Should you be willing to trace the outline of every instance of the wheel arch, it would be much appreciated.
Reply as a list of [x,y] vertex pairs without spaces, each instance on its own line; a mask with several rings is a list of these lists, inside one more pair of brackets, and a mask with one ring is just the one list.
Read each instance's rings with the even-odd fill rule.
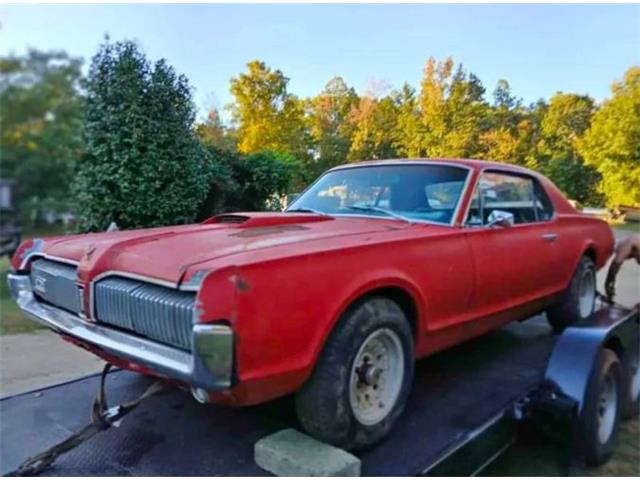
[[318,343],[313,356],[312,364],[315,365],[328,340],[338,324],[349,311],[368,299],[377,296],[383,296],[397,303],[407,317],[414,339],[414,347],[419,341],[424,328],[424,306],[418,288],[408,280],[400,277],[386,277],[368,282],[355,290],[342,301],[335,312],[329,325]]
[[567,399],[575,404],[578,416],[582,413],[586,394],[589,381],[598,352],[603,349],[610,349],[622,360],[638,336],[638,312],[622,310],[611,307],[607,307],[595,312],[588,324],[568,328],[559,337],[550,356],[545,374],[545,383],[559,396]]
[[584,250],[582,256],[586,256],[591,259],[594,263],[596,265],[598,264],[598,260],[599,260],[596,247],[593,243],[589,243]]
[[[384,297],[395,302],[402,310],[411,328],[414,340],[418,337],[418,320],[419,316],[418,307],[414,298],[407,290],[399,286],[395,285],[393,286],[383,286],[372,289],[366,292],[352,302],[342,315],[344,315],[350,308],[363,302],[370,298],[377,297]],[[337,321],[340,321],[341,316]],[[337,323],[336,321],[334,328]]]

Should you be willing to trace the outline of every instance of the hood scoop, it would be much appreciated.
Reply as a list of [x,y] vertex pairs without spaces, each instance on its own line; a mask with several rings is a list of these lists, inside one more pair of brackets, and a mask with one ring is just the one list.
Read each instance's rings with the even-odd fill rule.
[[245,228],[266,227],[291,224],[297,224],[333,220],[333,217],[326,215],[299,213],[265,212],[249,212],[251,213],[223,214],[212,217],[204,222],[204,224],[226,224],[237,225],[238,228]]
[[251,218],[243,215],[225,214],[214,217],[218,221],[212,222],[206,222],[209,223],[234,224],[240,224],[246,222]]

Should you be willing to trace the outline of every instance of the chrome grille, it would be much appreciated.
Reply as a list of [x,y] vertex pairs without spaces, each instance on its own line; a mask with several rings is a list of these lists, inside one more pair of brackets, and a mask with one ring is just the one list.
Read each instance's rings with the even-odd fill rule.
[[191,350],[195,294],[190,292],[184,292],[169,288],[120,277],[111,277],[98,281],[95,285],[95,316],[97,321],[121,328],[160,342],[175,346],[182,349]]
[[81,300],[78,287],[76,284],[77,272],[75,266],[43,259],[37,259],[32,264],[30,276],[33,289],[35,294],[42,300],[59,307],[78,314],[81,310]]

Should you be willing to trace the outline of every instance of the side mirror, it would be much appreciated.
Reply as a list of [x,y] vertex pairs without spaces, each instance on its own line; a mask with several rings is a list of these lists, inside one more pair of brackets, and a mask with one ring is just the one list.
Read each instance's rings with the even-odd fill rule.
[[488,218],[488,222],[486,226],[489,227],[497,226],[504,227],[510,227],[514,225],[515,221],[514,215],[510,212],[499,210],[492,210]]

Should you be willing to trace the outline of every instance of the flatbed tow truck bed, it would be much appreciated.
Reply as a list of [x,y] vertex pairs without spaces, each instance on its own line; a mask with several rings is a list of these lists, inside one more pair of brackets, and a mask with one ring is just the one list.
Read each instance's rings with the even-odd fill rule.
[[[412,475],[424,473],[449,451],[455,448],[541,382],[555,341],[543,317],[539,316],[520,324],[515,324],[417,363],[415,383],[406,411],[388,439],[373,449],[358,455],[362,462],[362,475]],[[268,474],[253,462],[253,446],[260,438],[285,428],[296,427],[292,400],[286,398],[260,406],[241,409],[198,404],[187,391],[172,389],[148,399],[138,408],[125,417],[120,426],[101,433],[60,458],[43,474],[71,476],[120,475],[152,476],[167,475],[213,476],[218,475],[255,476]],[[99,383],[99,374],[0,400],[0,472],[4,475],[12,471],[25,459],[60,441],[86,424],[92,399]],[[107,376],[107,391],[110,404],[114,405],[138,395],[150,384],[151,380],[135,373],[118,371]]]
[[[551,397],[552,410],[561,410],[553,402],[566,396],[581,408],[580,382],[589,378],[592,359],[601,342],[623,329],[627,339],[638,336],[638,314],[632,310],[601,310],[587,329],[570,329],[561,336],[553,336],[543,316],[534,317],[522,323],[514,324],[418,362],[413,389],[406,410],[388,438],[374,449],[359,453],[362,475],[373,476],[432,474],[473,474],[483,465],[488,463],[516,439],[518,405],[535,395],[544,381],[556,385]],[[239,409],[197,403],[186,390],[171,389],[148,399],[123,419],[121,425],[99,434],[59,458],[43,475],[88,476],[108,475],[163,476],[255,476],[268,474],[254,463],[254,444],[263,437],[286,428],[298,428],[291,397],[259,406]],[[27,458],[62,440],[86,424],[91,403],[101,377],[94,375],[70,382],[0,400],[0,474],[10,474]],[[149,386],[151,379],[131,372],[119,371],[107,375],[107,393],[110,405],[114,405],[137,396]],[[566,357],[567,345],[572,343],[579,348]],[[472,441],[480,437],[485,441]]]

